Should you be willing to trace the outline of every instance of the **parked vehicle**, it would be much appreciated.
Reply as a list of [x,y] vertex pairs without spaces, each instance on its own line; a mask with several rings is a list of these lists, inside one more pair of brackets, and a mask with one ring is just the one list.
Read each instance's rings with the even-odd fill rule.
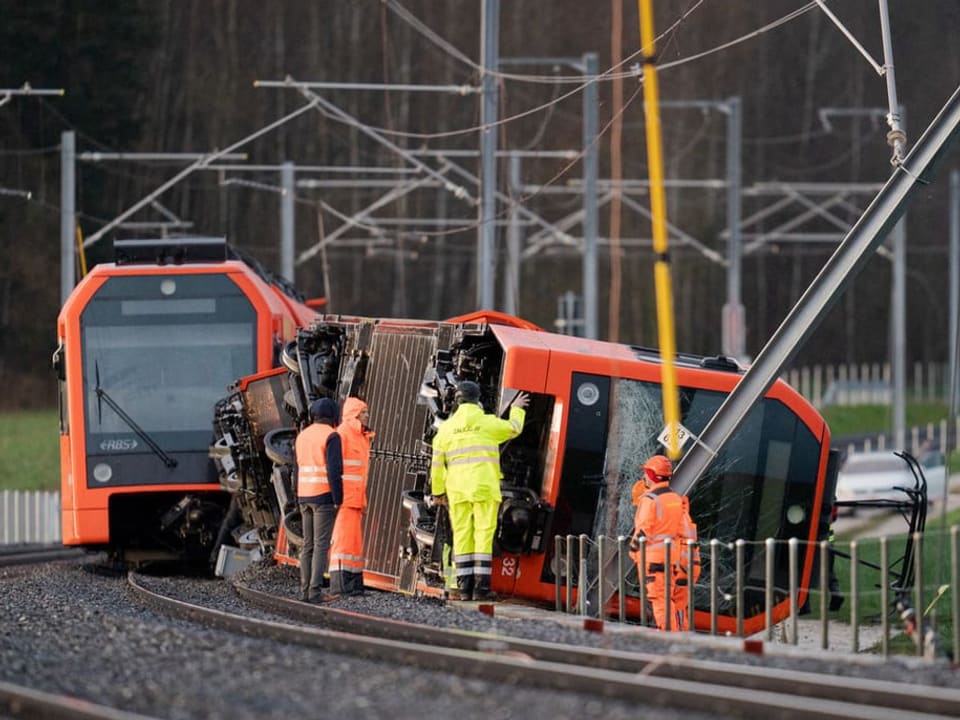
[[[920,490],[925,481],[925,492],[928,503],[942,498],[946,481],[946,468],[943,454],[937,451],[927,452],[917,458],[920,474],[915,474],[905,458],[891,451],[874,451],[849,454],[840,469],[837,482],[836,499],[841,502],[858,501],[884,501],[893,504],[910,501],[912,493]],[[851,514],[858,508],[851,506],[840,506]]]

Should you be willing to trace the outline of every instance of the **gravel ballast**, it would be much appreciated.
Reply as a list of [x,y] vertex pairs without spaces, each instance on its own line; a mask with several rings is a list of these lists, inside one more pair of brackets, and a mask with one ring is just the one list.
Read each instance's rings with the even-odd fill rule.
[[[136,599],[123,577],[98,574],[82,563],[60,563],[36,567],[30,572],[0,573],[4,610],[0,624],[0,680],[54,693],[65,693],[121,709],[162,718],[251,720],[335,717],[341,720],[388,717],[392,720],[439,718],[453,714],[460,720],[522,717],[526,719],[571,717],[633,720],[653,711],[658,718],[709,718],[717,714],[654,709],[572,693],[524,688],[522,676],[507,684],[484,682],[443,673],[364,660],[300,646],[248,638],[162,615]],[[177,578],[148,578],[147,585],[226,610],[258,614],[240,601],[228,582]],[[437,603],[417,602],[393,594],[373,593],[339,603],[394,606],[394,612],[404,612],[403,604],[423,612],[455,613]],[[261,573],[267,582],[283,582],[289,593],[296,584],[287,568],[266,568]]]

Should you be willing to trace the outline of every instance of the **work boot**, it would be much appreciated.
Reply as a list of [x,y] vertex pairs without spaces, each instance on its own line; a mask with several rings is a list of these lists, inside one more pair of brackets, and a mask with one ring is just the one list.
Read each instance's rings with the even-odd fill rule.
[[345,592],[343,594],[353,596],[363,596],[365,593],[362,573],[346,573]]
[[[449,595],[451,599],[467,601],[471,600],[472,593],[474,588],[474,575],[461,575],[457,577],[457,587],[456,591],[450,591]],[[453,598],[454,594],[456,594],[457,598]]]
[[461,601],[470,600],[471,596],[462,592],[458,589],[451,589],[446,592],[446,599],[449,601]]
[[472,595],[471,600],[476,601],[491,602],[496,601],[497,597],[496,593],[492,592],[489,585],[489,578],[481,576],[477,580]]

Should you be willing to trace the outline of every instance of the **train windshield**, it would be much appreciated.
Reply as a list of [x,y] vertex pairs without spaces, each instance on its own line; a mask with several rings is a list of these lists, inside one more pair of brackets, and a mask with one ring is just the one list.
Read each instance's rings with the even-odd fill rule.
[[212,434],[212,409],[234,379],[254,372],[256,316],[253,306],[234,282],[222,274],[115,277],[108,279],[81,315],[85,401],[88,449],[150,452],[149,443],[154,443],[166,452],[206,450]]
[[[690,495],[691,509],[702,539],[761,541],[769,538],[808,538],[817,490],[820,442],[796,413],[779,400],[766,398],[755,407]],[[664,429],[660,384],[581,374],[574,374],[561,497],[571,511],[569,522],[573,534],[631,535],[634,512],[630,493],[644,459],[663,450],[657,440]],[[684,387],[680,389],[681,423],[693,436],[699,435],[726,397],[725,392]]]

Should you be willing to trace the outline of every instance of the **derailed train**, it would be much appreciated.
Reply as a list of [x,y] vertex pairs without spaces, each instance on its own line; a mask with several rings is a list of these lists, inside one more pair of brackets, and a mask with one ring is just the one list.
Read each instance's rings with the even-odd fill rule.
[[[503,497],[496,537],[492,589],[502,596],[552,603],[557,579],[581,592],[577,565],[555,537],[629,535],[632,530],[631,488],[644,458],[662,450],[661,362],[655,350],[548,333],[513,317],[486,313],[439,322],[335,316],[318,317],[282,349],[283,368],[241,378],[215,409],[216,444],[213,449],[223,485],[234,495],[234,538],[256,536],[260,551],[295,564],[299,542],[291,447],[312,399],[358,396],[368,403],[375,432],[368,485],[369,506],[364,520],[365,584],[384,590],[441,596],[443,590],[438,515],[429,502],[430,441],[439,423],[453,411],[456,384],[466,379],[479,383],[487,411],[503,412],[518,392],[528,392],[531,400],[522,434],[502,447]],[[780,380],[771,387],[696,486],[689,502],[703,542],[719,539],[719,630],[736,631],[737,606],[733,541],[744,540],[743,631],[749,634],[764,627],[765,540],[799,538],[800,604],[814,579],[815,542],[826,538],[836,476],[828,426],[811,405]],[[677,361],[682,426],[695,438],[739,380],[742,369],[726,358],[679,355]],[[710,552],[703,551],[704,573],[694,592],[696,627],[710,628]],[[776,589],[789,587],[788,544],[777,542],[774,559]],[[631,617],[640,615],[638,587],[629,584],[624,608]],[[790,612],[785,591],[775,591],[774,617],[779,621]]]

